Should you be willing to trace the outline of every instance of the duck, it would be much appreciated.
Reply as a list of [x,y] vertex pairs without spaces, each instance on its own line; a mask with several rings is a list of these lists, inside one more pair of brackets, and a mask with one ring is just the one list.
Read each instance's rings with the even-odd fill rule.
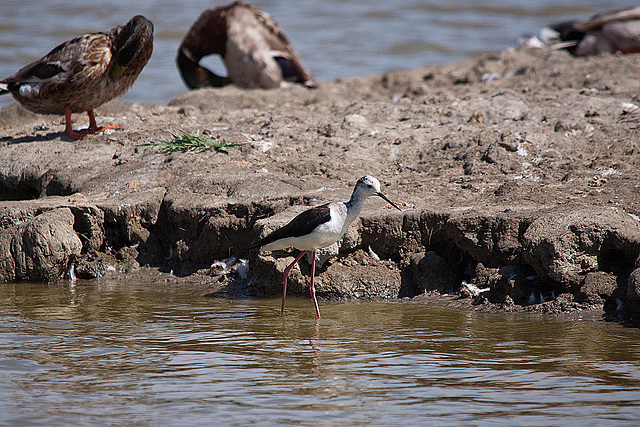
[[565,49],[571,54],[578,57],[594,55],[605,53],[620,53],[624,54],[640,52],[640,6],[615,9],[596,14],[585,20],[571,20],[553,24],[541,31],[541,37],[542,45],[554,50]]
[[[11,94],[15,100],[28,110],[40,114],[56,114],[65,116],[65,135],[74,140],[82,139],[87,135],[118,127],[114,126],[99,127],[96,122],[94,109],[128,91],[134,83],[149,60],[153,49],[153,23],[141,15],[135,15],[124,25],[114,27],[109,31],[86,34],[61,43],[40,59],[25,66],[12,76],[0,80],[0,95]],[[71,118],[72,113],[87,112],[90,121],[88,131],[81,133],[73,130]]]
[[[304,65],[300,57],[289,42],[281,26],[267,13],[253,6],[238,0],[225,5],[204,10],[192,25],[184,37],[179,47],[176,61],[184,83],[191,89],[207,87],[221,87],[231,84],[241,88],[254,88],[271,89],[280,87],[282,83],[286,81],[298,83],[310,88],[318,87],[318,83],[312,74]],[[229,76],[221,76],[200,65],[201,58],[214,54],[220,55]]]

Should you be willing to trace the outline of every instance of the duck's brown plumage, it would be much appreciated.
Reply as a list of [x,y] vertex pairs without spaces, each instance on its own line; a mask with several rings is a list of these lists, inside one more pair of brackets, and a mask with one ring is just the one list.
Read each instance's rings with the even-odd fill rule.
[[[178,51],[177,63],[186,84],[193,89],[203,87],[219,87],[231,83],[244,88],[270,88],[279,87],[282,81],[291,81],[300,83],[310,87],[316,87],[317,83],[287,39],[282,28],[272,17],[265,12],[238,0],[225,5],[203,11],[191,27],[182,42]],[[204,57],[213,54],[221,55],[230,76],[222,77],[199,65],[200,60]]]
[[13,76],[0,80],[0,94],[9,93],[21,104],[31,111],[42,114],[64,114],[67,122],[67,135],[75,139],[84,137],[72,130],[70,120],[71,113],[88,112],[91,121],[90,131],[95,132],[101,129],[95,125],[93,109],[126,92],[133,84],[151,56],[153,45],[153,24],[142,15],[136,15],[125,25],[116,27],[107,32],[87,34],[60,44],[42,58],[22,68]]
[[566,48],[569,52],[577,56],[584,56],[607,52],[616,52],[627,53],[640,52],[640,6],[616,9],[597,14],[588,19],[563,22],[552,25],[551,28],[557,31],[562,42],[558,45]]

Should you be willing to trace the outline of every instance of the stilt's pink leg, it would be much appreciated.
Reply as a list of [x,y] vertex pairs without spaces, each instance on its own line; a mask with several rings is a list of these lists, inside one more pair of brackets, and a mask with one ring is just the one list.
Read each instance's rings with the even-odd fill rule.
[[287,278],[290,271],[295,264],[304,256],[307,251],[302,251],[286,269],[285,267],[284,273],[284,277],[283,292],[281,310],[281,314],[283,314],[284,310],[285,301],[287,285]]
[[314,284],[315,267],[316,257],[316,252],[314,249],[312,252],[312,264],[311,275],[310,290],[312,298],[314,303],[317,316],[318,320],[319,319],[321,318],[317,301],[316,296],[316,294]]

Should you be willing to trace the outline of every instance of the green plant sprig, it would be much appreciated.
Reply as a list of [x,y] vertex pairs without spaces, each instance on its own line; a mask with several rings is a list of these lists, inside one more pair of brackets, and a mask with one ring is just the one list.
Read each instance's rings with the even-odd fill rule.
[[171,133],[171,139],[165,140],[161,140],[157,142],[152,142],[143,145],[157,145],[162,146],[160,152],[165,153],[180,152],[184,153],[209,150],[213,150],[228,153],[227,148],[242,145],[238,143],[228,143],[223,139],[214,138],[204,135],[200,135],[199,130],[194,134],[181,131],[176,133]]

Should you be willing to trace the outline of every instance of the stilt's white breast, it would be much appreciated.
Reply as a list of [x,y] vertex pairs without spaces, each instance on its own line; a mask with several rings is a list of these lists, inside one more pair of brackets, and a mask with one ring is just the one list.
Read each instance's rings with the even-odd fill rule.
[[312,250],[327,247],[336,242],[340,239],[346,230],[345,223],[347,216],[347,210],[345,204],[334,202],[329,205],[330,211],[330,220],[319,225],[308,234],[297,237],[289,237],[280,239],[264,246],[262,250],[266,251],[286,249],[292,247],[301,250]]
[[344,203],[331,203],[330,206],[331,217],[330,221],[324,223],[318,226],[310,236],[310,237],[314,239],[316,244],[318,244],[317,248],[324,248],[338,241],[342,236],[346,230],[344,228],[346,217],[346,207],[344,207]]

